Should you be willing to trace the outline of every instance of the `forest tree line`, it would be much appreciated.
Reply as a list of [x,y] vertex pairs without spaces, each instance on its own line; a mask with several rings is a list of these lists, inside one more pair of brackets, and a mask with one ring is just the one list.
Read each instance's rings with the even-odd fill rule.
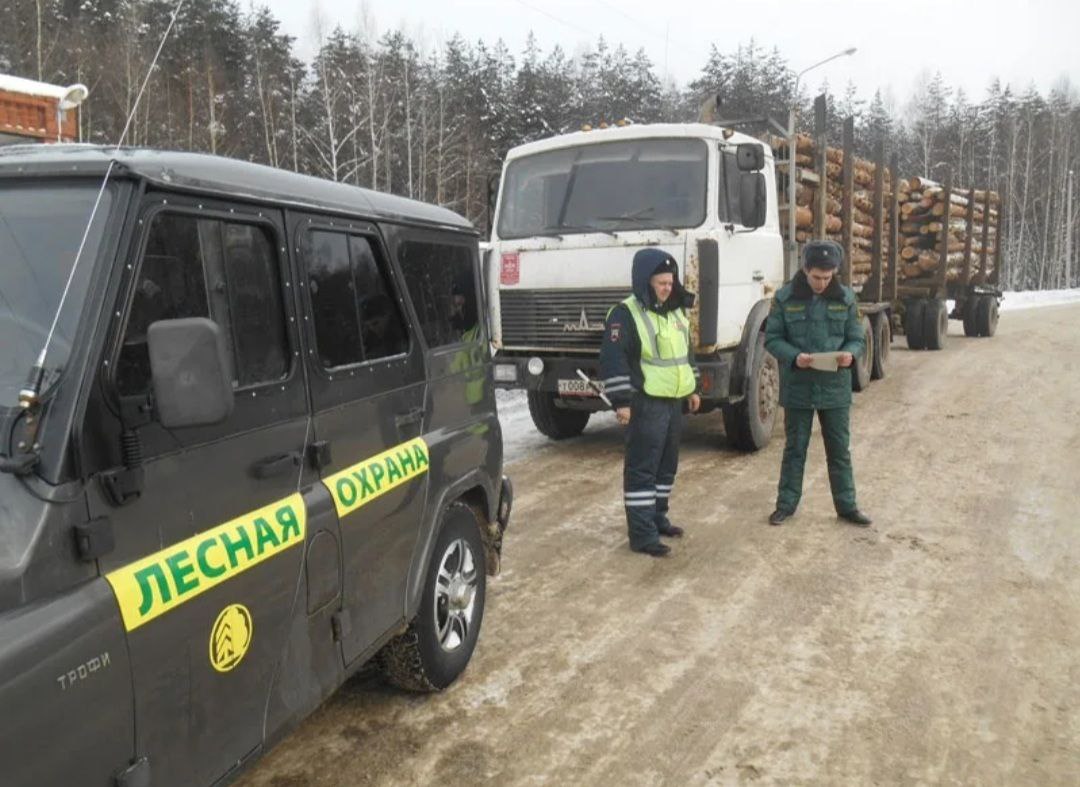
[[[126,144],[208,152],[248,160],[441,204],[485,226],[490,179],[499,172],[506,150],[521,143],[626,117],[636,123],[696,121],[703,99],[718,92],[723,98],[721,117],[772,116],[785,123],[796,75],[783,54],[749,41],[730,53],[713,47],[698,77],[685,86],[662,80],[645,50],[630,51],[601,39],[572,53],[558,46],[543,52],[531,36],[521,52],[512,52],[501,42],[468,41],[459,35],[434,49],[397,30],[380,35],[337,27],[323,31],[320,47],[309,63],[298,57],[296,43],[267,8],[244,8],[236,0],[186,0],[127,134]],[[991,77],[980,98],[951,87],[943,75],[926,71],[909,99],[898,105],[886,89],[864,100],[851,85],[838,93],[825,84],[799,87],[800,124],[808,128],[814,94],[824,91],[829,99],[830,140],[838,145],[843,117],[854,115],[858,153],[871,157],[879,139],[900,156],[900,174],[939,177],[945,164],[952,168],[955,185],[989,187],[1007,195],[1004,285],[1011,289],[1079,286],[1080,193],[1073,198],[1073,281],[1065,282],[1068,173],[1080,160],[1080,103],[1075,88],[1064,80],[1044,94],[1033,85],[1018,90]],[[116,143],[175,7],[175,0],[0,0],[0,72],[60,84],[84,82],[92,91],[79,117],[83,141]]]

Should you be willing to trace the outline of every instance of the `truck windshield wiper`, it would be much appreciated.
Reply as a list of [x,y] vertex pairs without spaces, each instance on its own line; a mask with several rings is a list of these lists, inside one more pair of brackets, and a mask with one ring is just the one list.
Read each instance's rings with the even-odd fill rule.
[[598,219],[612,221],[634,221],[638,222],[650,220],[647,217],[655,211],[655,206],[646,206],[639,209],[612,216],[599,216]]
[[564,233],[583,232],[598,232],[607,234],[613,237],[617,237],[616,233],[610,230],[598,227],[594,225],[557,225],[546,227],[543,232],[534,233],[534,237],[547,237],[556,238],[562,241]]
[[[649,215],[656,209],[650,206],[641,209],[614,216],[604,216],[596,217],[600,220],[609,221],[621,221],[632,222],[636,224],[651,223],[654,221]],[[660,224],[656,228],[665,230],[677,236],[678,232],[674,227]]]
[[617,237],[617,235],[614,231],[596,226],[596,225],[586,224],[588,225],[560,225],[559,229],[562,229],[571,232],[598,232],[609,235],[613,237]]

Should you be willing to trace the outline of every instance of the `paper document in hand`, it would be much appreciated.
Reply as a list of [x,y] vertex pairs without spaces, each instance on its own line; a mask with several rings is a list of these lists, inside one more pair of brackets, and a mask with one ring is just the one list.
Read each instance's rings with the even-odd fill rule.
[[811,363],[810,368],[822,371],[831,372],[836,372],[839,368],[839,364],[838,360],[841,354],[840,352],[827,352],[825,353],[815,353],[811,355]]

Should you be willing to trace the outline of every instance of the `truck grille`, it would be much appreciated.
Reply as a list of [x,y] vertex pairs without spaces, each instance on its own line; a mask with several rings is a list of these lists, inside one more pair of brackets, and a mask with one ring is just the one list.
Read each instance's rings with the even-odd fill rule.
[[603,324],[610,309],[630,294],[629,289],[615,288],[575,289],[541,290],[505,289],[500,291],[502,340],[505,349],[517,348],[598,351],[603,335]]

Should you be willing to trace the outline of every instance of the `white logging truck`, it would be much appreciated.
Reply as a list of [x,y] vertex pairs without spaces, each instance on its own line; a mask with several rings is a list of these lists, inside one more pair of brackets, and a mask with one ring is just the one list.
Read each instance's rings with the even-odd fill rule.
[[[721,409],[728,441],[742,450],[757,450],[769,442],[778,409],[779,375],[775,360],[764,350],[764,325],[774,293],[793,272],[800,244],[812,238],[836,238],[846,250],[842,279],[857,290],[868,340],[866,353],[857,359],[853,385],[859,391],[886,373],[893,331],[903,330],[912,349],[940,349],[945,344],[950,316],[963,321],[967,336],[991,336],[996,328],[999,299],[998,195],[991,191],[953,188],[948,172],[942,184],[923,178],[899,179],[895,157],[886,168],[882,149],[873,163],[854,156],[852,121],[845,123],[843,148],[827,147],[823,100],[818,99],[815,136],[797,135],[792,146],[787,138],[744,134],[723,123],[620,125],[562,135],[516,147],[506,157],[497,194],[485,272],[497,387],[525,389],[534,425],[551,439],[580,435],[591,414],[606,407],[596,390],[599,352],[607,310],[629,294],[631,262],[637,249],[654,245],[675,256],[686,288],[698,295],[690,316],[695,357],[702,374],[703,412]],[[788,236],[789,148],[795,148],[795,243],[785,244]]]

